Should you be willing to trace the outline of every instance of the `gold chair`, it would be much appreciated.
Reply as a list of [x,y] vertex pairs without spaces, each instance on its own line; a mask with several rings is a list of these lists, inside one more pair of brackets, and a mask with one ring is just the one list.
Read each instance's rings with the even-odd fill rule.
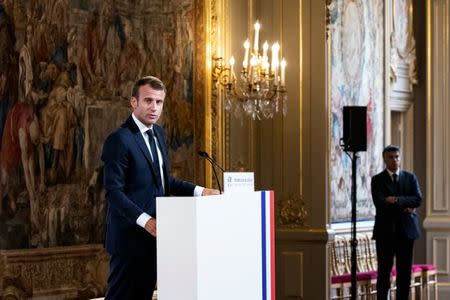
[[[332,251],[332,264],[331,268],[333,273],[331,281],[332,291],[332,299],[346,299],[351,297],[351,261],[350,248],[351,241],[343,238],[337,238],[333,244]],[[369,299],[374,295],[372,287],[376,284],[376,271],[368,270],[367,255],[364,242],[360,243],[357,248],[357,291],[359,299]],[[358,243],[362,240],[358,238]]]
[[422,299],[430,299],[430,293],[432,289],[434,294],[434,299],[437,300],[438,298],[437,277],[437,268],[435,265],[429,264],[418,264],[414,266],[416,266],[421,268],[422,282]]

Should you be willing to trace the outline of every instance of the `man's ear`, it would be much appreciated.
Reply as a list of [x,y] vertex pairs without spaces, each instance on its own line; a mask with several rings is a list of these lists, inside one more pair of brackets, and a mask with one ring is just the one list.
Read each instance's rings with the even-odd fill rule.
[[130,96],[130,105],[134,108],[136,108],[137,104],[137,100],[136,98],[132,96],[131,98]]

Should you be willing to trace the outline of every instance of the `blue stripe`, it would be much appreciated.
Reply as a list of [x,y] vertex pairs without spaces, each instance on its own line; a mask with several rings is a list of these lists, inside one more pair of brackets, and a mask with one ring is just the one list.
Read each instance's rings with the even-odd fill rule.
[[267,255],[266,250],[266,198],[266,194],[265,192],[261,192],[261,226],[261,231],[262,237],[261,235],[262,257],[262,300],[267,300],[267,276],[266,255]]

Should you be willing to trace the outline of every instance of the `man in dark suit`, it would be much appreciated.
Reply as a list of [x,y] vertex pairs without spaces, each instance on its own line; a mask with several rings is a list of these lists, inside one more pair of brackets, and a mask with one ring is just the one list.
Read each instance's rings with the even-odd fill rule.
[[376,245],[378,264],[377,295],[378,299],[386,300],[390,286],[390,274],[393,264],[394,255],[396,257],[397,283],[396,299],[401,300],[407,300],[409,296],[409,289],[411,277],[411,270],[413,255],[413,250],[414,240],[419,237],[419,222],[415,210],[421,203],[422,197],[417,178],[414,174],[400,169],[400,149],[396,146],[390,146],[386,147],[383,151],[383,158],[386,165],[386,169],[372,178],[371,187],[373,200],[376,210],[375,223],[373,233],[373,237],[376,241]]
[[104,163],[104,183],[108,202],[106,248],[110,255],[110,269],[106,299],[151,299],[156,283],[156,196],[175,195],[195,196],[219,194],[218,190],[203,188],[175,178],[171,176],[168,153],[165,142],[165,134],[162,128],[156,124],[162,112],[166,90],[164,84],[156,77],[148,76],[137,81],[133,88],[130,103],[134,111],[123,125],[106,138],[103,148],[102,159]]

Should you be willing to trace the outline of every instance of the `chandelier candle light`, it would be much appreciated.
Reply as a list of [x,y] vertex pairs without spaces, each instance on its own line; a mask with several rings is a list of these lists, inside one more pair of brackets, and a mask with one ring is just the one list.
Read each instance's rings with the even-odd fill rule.
[[259,51],[259,32],[261,27],[258,21],[254,25],[254,30],[253,49],[250,48],[251,44],[249,39],[245,40],[243,45],[244,49],[244,57],[242,65],[242,69],[238,79],[234,71],[235,58],[231,56],[227,67],[218,50],[218,56],[213,56],[213,65],[212,76],[217,85],[225,87],[225,110],[234,114],[237,118],[241,118],[244,114],[255,120],[272,119],[276,113],[282,112],[285,116],[287,112],[287,96],[285,84],[285,80],[286,62],[284,58],[279,62],[280,46],[278,42],[274,43],[271,48],[271,62],[268,57],[269,45],[266,40],[262,46],[262,55]]

